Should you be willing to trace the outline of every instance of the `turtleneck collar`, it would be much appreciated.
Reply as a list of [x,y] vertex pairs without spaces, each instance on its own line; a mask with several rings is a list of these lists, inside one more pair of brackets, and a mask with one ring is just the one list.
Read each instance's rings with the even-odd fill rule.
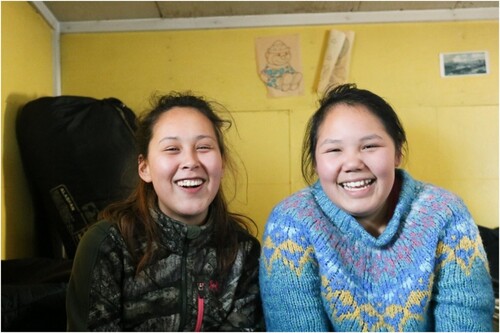
[[416,184],[412,177],[405,171],[401,169],[396,169],[396,177],[400,178],[402,183],[400,192],[395,210],[384,231],[378,237],[374,237],[361,226],[354,217],[348,214],[333,203],[323,190],[319,181],[311,186],[311,190],[316,202],[320,208],[333,224],[344,234],[353,234],[361,237],[364,242],[373,246],[380,247],[388,245],[394,238],[402,222],[405,218],[411,207],[411,199],[414,195]]
[[191,225],[175,220],[171,218],[165,214],[157,207],[151,209],[151,214],[153,218],[160,227],[162,229],[168,233],[166,234],[174,235],[182,239],[193,240],[198,238],[202,235],[206,235],[211,233],[214,225],[212,215],[209,210],[209,212],[206,223],[199,225]]

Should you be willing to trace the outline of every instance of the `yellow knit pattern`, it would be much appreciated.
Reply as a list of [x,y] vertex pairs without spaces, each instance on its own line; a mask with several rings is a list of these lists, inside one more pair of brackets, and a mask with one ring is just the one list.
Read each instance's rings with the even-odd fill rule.
[[[456,246],[452,247],[442,241],[438,242],[437,253],[438,255],[442,255],[446,258],[440,262],[437,268],[440,269],[448,263],[450,262],[454,262],[460,266],[467,276],[471,274],[472,267],[476,259],[479,258],[483,263],[488,271],[489,271],[488,261],[484,252],[483,253],[480,249],[481,240],[478,232],[476,239],[472,240],[466,236],[463,236],[457,244]],[[455,255],[459,250],[472,251],[471,255],[468,256],[468,260],[467,262],[463,259]],[[452,235],[452,239],[455,240],[456,235]]]
[[[383,312],[379,312],[371,303],[361,304],[356,301],[351,291],[347,290],[335,290],[329,284],[328,277],[321,276],[322,285],[324,289],[323,296],[328,302],[332,311],[331,318],[335,318],[340,322],[346,320],[357,322],[362,331],[366,332],[375,331],[404,331],[409,320],[424,321],[426,310],[415,313],[411,312],[412,307],[419,309],[424,299],[430,297],[432,290],[432,281],[434,281],[434,274],[428,279],[426,289],[410,291],[404,305],[391,304],[386,307]],[[300,278],[305,265],[312,262],[316,264],[312,257],[314,251],[312,246],[304,247],[289,239],[277,245],[268,235],[263,243],[263,248],[270,251],[271,255],[260,257],[263,263],[267,273],[270,274],[274,262],[280,261]],[[450,262],[454,262],[469,276],[475,259],[480,258],[488,267],[485,255],[480,249],[481,240],[479,234],[474,241],[464,235],[453,247],[440,241],[437,248],[437,255],[443,255],[445,259],[441,261],[437,267],[438,270]],[[467,262],[456,255],[458,250],[464,250],[470,252]],[[395,324],[387,323],[385,318],[393,318],[402,313],[402,318]],[[341,313],[336,306],[341,301],[342,307],[350,307],[353,312]],[[363,315],[367,315],[376,319],[372,324],[365,321]],[[294,259],[288,259],[287,256],[293,255]],[[426,303],[426,308],[430,305]]]
[[[403,331],[408,320],[412,319],[423,320],[425,311],[419,314],[412,313],[411,310],[412,305],[417,305],[417,309],[424,298],[429,297],[431,291],[433,278],[429,279],[427,290],[415,291],[411,291],[404,306],[396,305],[389,305],[382,314],[374,308],[370,303],[360,304],[355,300],[350,290],[335,290],[330,287],[328,279],[322,275],[322,284],[326,291],[322,294],[328,302],[333,313],[330,317],[336,318],[340,321],[347,320],[357,321],[363,332],[378,331]],[[344,305],[351,307],[353,311],[349,313],[339,314],[335,307],[335,302],[332,300],[338,300]],[[386,323],[384,319],[388,317],[393,318],[400,313],[404,314],[397,326]],[[365,313],[372,317],[377,318],[376,323],[371,325],[363,321],[361,314]]]
[[[298,276],[300,277],[303,269],[306,263],[311,261],[311,255],[314,251],[312,245],[305,248],[301,246],[295,242],[291,240],[287,240],[276,246],[269,236],[264,240],[263,247],[265,248],[273,250],[272,254],[267,261],[267,255],[261,258],[266,269],[267,273],[270,273],[273,263],[277,260],[281,260],[285,266],[286,266]],[[293,255],[299,254],[300,256],[299,260],[290,260],[286,258],[283,254],[284,250],[285,251]]]

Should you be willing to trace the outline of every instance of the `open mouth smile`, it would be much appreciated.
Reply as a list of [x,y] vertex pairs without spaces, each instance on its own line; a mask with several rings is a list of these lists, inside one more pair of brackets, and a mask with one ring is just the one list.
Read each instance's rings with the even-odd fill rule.
[[366,188],[373,184],[375,181],[375,179],[364,179],[366,180],[362,180],[349,182],[338,183],[343,188],[347,190],[361,190]]
[[184,188],[195,188],[201,186],[204,182],[204,180],[202,179],[184,179],[175,182],[176,184],[177,185]]

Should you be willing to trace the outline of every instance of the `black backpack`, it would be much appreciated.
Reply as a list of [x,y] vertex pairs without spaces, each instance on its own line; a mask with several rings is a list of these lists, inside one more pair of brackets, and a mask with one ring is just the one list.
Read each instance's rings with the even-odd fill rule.
[[22,161],[33,197],[35,213],[36,232],[40,238],[39,251],[43,255],[54,254],[54,242],[51,243],[47,237],[53,237],[54,232],[59,236],[68,258],[73,258],[79,241],[89,225],[97,221],[97,213],[110,203],[128,196],[135,187],[138,181],[137,160],[134,137],[136,115],[117,98],[98,99],[76,96],[60,96],[58,97],[44,97],[28,102],[19,112],[16,124],[16,131]]

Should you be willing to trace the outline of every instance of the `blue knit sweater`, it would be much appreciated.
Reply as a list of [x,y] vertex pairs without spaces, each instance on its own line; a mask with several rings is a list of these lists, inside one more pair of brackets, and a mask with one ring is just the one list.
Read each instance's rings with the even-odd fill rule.
[[398,169],[397,173],[403,183],[396,209],[384,232],[378,237],[373,237],[352,217],[334,205],[323,191],[319,183],[295,193],[276,206],[269,217],[264,235],[260,272],[260,284],[267,329],[273,331],[491,331],[494,299],[487,261],[477,227],[462,200],[445,190],[414,180],[407,172]]

